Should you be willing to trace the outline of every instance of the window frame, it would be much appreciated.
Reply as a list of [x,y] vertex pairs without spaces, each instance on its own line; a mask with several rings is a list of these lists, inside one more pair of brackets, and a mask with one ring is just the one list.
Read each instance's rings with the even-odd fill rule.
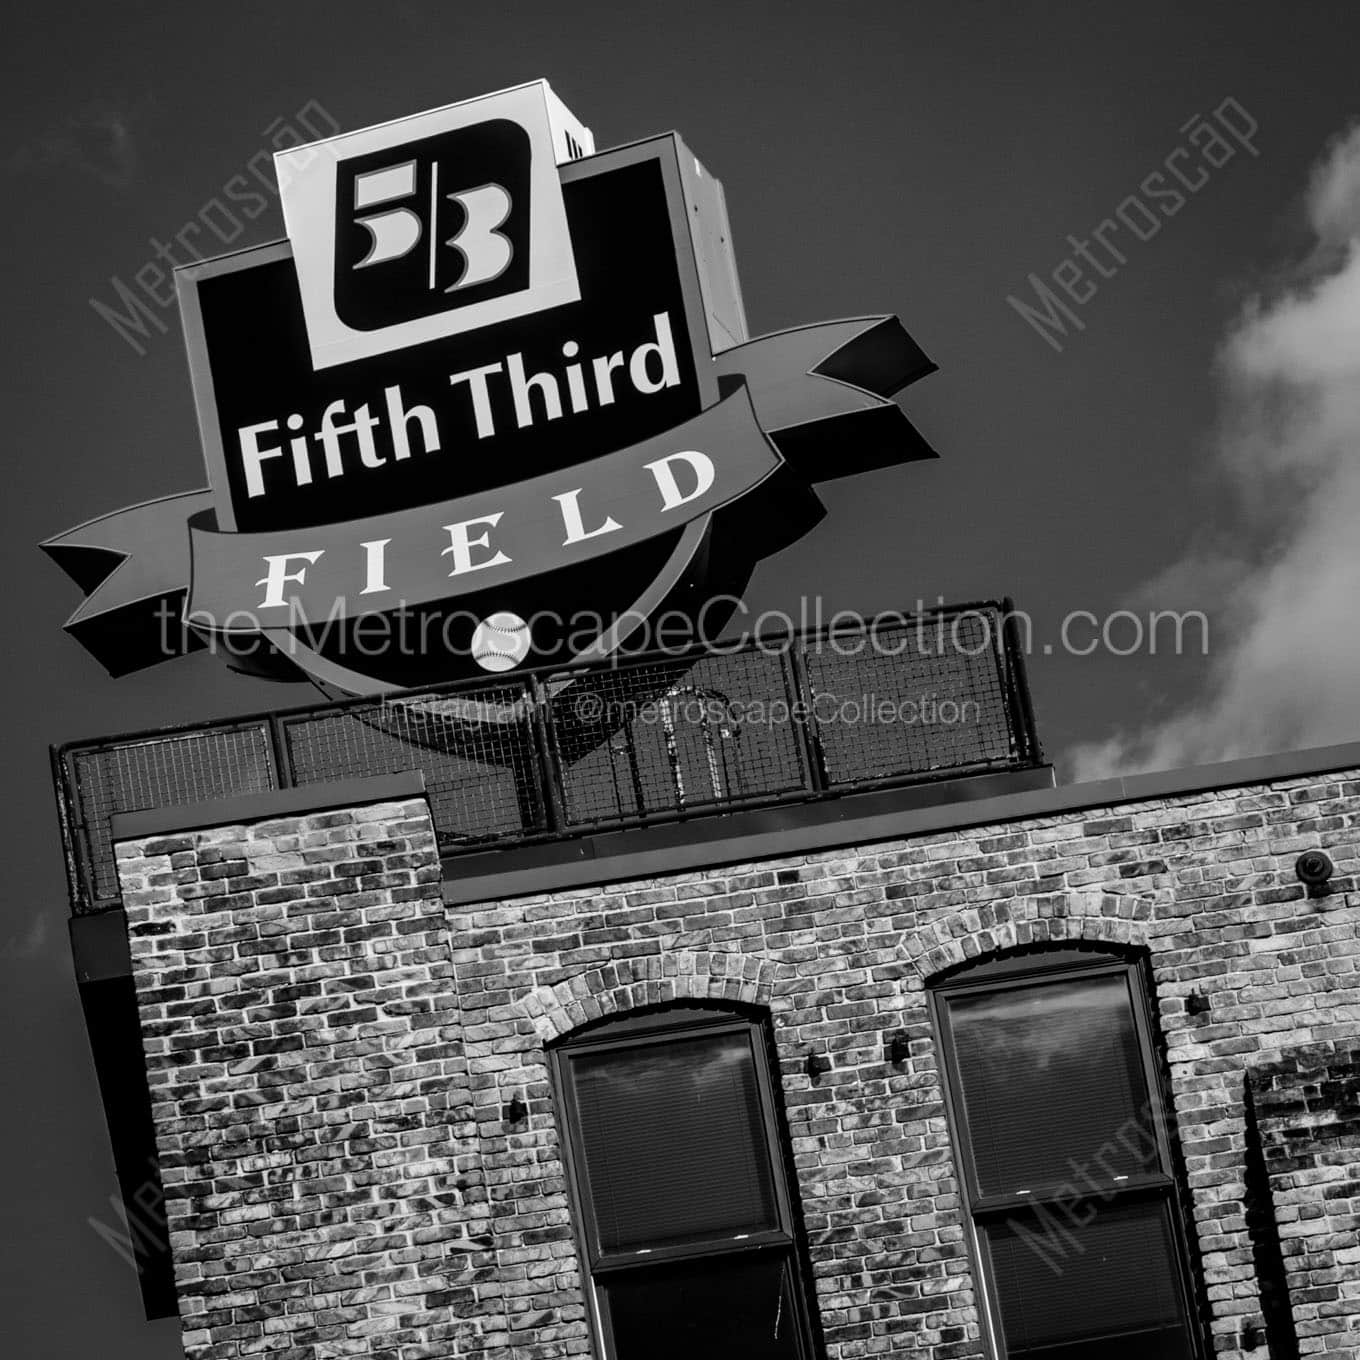
[[[791,1185],[793,1170],[785,1119],[773,1078],[778,1063],[768,1018],[731,1007],[680,1004],[613,1017],[552,1044],[549,1066],[562,1158],[566,1172],[570,1215],[590,1321],[600,1356],[614,1360],[616,1350],[607,1297],[608,1282],[635,1272],[692,1261],[698,1263],[728,1256],[782,1256],[794,1305],[796,1346],[799,1360],[812,1360],[821,1354],[812,1313],[805,1242],[797,1219]],[[601,1251],[584,1150],[580,1140],[581,1123],[570,1065],[573,1057],[623,1051],[655,1043],[740,1033],[749,1045],[761,1116],[756,1147],[767,1156],[777,1222],[775,1229],[718,1240],[623,1252]]]
[[[1172,1245],[1172,1267],[1191,1353],[1198,1360],[1207,1357],[1201,1298],[1194,1262],[1189,1197],[1170,1118],[1170,1095],[1162,1048],[1151,1010],[1153,991],[1145,959],[1112,948],[1059,943],[971,961],[927,986],[928,1004],[951,1145],[958,1173],[959,1194],[986,1347],[993,1360],[1006,1360],[1005,1336],[993,1262],[984,1228],[1011,1215],[1028,1215],[1040,1207],[1160,1203]],[[1059,1192],[1076,1180],[1026,1187],[1021,1193],[980,1192],[972,1136],[962,1089],[950,1010],[955,999],[1033,989],[1064,981],[1122,978],[1128,996],[1160,1168],[1075,1197]]]

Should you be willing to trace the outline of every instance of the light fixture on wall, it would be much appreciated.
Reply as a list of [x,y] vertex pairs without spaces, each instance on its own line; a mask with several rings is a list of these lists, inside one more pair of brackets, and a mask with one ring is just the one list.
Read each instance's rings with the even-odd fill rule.
[[1320,849],[1306,851],[1298,856],[1295,863],[1295,874],[1307,889],[1310,897],[1325,895],[1326,886],[1334,874],[1334,864],[1328,855]]
[[828,1058],[811,1050],[805,1059],[804,1070],[814,1085],[819,1083],[821,1076],[831,1071],[831,1063]]
[[888,1061],[895,1066],[905,1063],[910,1055],[910,1041],[905,1033],[899,1032],[893,1035],[887,1045],[887,1053]]

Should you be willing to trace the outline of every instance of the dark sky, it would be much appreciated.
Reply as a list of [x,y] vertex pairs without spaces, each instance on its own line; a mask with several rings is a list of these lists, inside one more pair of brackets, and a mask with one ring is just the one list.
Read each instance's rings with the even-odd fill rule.
[[[35,547],[38,539],[118,507],[204,484],[177,319],[138,356],[88,305],[151,258],[150,236],[170,237],[267,143],[266,126],[315,99],[348,130],[545,75],[605,147],[676,127],[725,185],[752,332],[843,316],[895,311],[942,370],[912,390],[905,405],[943,457],[826,487],[827,519],[805,540],[759,570],[748,598],[754,608],[796,608],[801,594],[867,612],[927,600],[1012,596],[1034,613],[1041,641],[1069,610],[1109,611],[1175,561],[1223,508],[1207,454],[1216,422],[1215,349],[1244,299],[1300,245],[1299,196],[1322,149],[1355,115],[1360,8],[1351,3],[892,3],[366,4],[293,0],[286,4],[43,4],[9,23],[3,57],[3,327],[7,461],[3,550],[13,626],[4,677],[10,899],[0,936],[5,1101],[0,1278],[7,1355],[150,1360],[179,1354],[175,1323],[144,1324],[132,1273],[88,1223],[112,1218],[113,1168],[68,957],[64,884],[47,761],[48,743],[307,701],[305,692],[234,676],[202,656],[113,682],[60,628],[79,592]],[[1259,157],[1238,154],[1080,309],[1085,328],[1055,353],[1005,302],[1033,272],[1046,274],[1184,141],[1181,125],[1232,97],[1259,123]],[[1054,758],[1184,702],[1204,680],[1201,659],[1035,656],[1031,672],[1042,736]],[[283,234],[273,204],[238,245]]]

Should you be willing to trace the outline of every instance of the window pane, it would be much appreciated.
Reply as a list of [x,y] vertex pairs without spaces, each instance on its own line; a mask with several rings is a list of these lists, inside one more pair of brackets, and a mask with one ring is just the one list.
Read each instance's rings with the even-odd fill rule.
[[601,1280],[614,1341],[615,1360],[785,1360],[800,1356],[794,1297],[787,1255],[738,1254],[685,1265],[616,1272]]
[[1019,1213],[982,1227],[990,1257],[1008,1360],[1030,1356],[1053,1360],[1188,1360],[1193,1355],[1184,1322],[1168,1208],[1163,1200],[1131,1204],[1086,1204],[1073,1207],[1071,1220],[1056,1209]]
[[749,1037],[743,1032],[667,1040],[572,1058],[571,1067],[580,1119],[580,1143],[602,1252],[634,1251],[692,1242],[719,1240],[778,1227],[776,1204]]
[[951,1000],[949,1014],[980,1194],[1004,1194],[1067,1183],[1082,1187],[1118,1185],[1118,1178],[1161,1168],[1127,985],[1123,975],[1046,984]]

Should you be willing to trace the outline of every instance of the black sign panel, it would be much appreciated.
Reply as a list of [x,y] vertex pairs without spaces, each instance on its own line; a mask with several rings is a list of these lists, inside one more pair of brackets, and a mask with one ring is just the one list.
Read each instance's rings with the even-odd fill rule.
[[[312,370],[293,265],[286,259],[201,280],[198,292],[232,512],[238,531],[259,531],[346,521],[505,485],[625,447],[683,422],[703,407],[680,278],[673,224],[661,161],[653,158],[568,181],[563,188],[582,296],[581,301],[467,333],[320,371]],[[440,447],[430,450],[418,407],[430,411]],[[678,381],[661,386],[662,364],[672,353]],[[557,412],[534,377],[548,374],[557,399]],[[483,389],[493,433],[478,418],[476,398]],[[658,316],[668,317],[671,346],[658,339]],[[641,389],[627,371],[640,349]],[[450,379],[500,363],[500,368],[481,377]],[[257,455],[243,458],[243,443]]]

